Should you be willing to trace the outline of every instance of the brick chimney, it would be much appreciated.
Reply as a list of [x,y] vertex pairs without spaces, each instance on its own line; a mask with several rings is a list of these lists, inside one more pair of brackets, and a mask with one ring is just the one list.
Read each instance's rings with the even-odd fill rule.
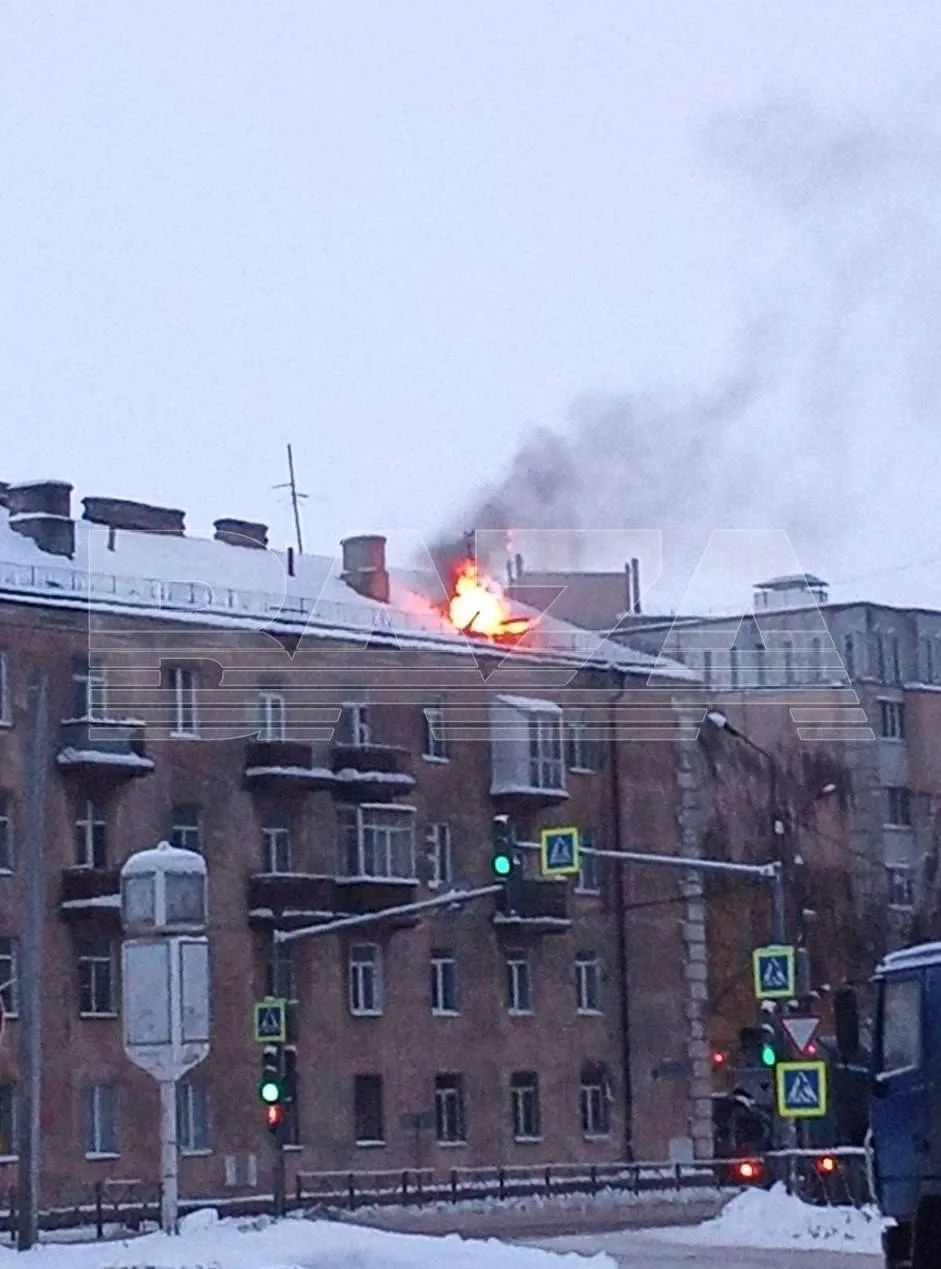
[[75,527],[71,515],[71,494],[73,487],[70,483],[56,480],[43,480],[10,484],[5,488],[3,498],[9,510],[9,523],[13,530],[34,541],[40,549],[50,554],[73,558],[75,549]]
[[215,540],[232,545],[258,549],[266,549],[268,545],[268,525],[233,518],[223,518],[214,522]]
[[115,529],[178,536],[185,536],[185,512],[127,500],[97,496],[83,498],[83,519],[92,523],[105,525]]
[[390,596],[390,581],[385,559],[386,537],[379,535],[359,535],[341,541],[343,570],[341,576],[344,581],[359,594],[382,603],[388,603]]

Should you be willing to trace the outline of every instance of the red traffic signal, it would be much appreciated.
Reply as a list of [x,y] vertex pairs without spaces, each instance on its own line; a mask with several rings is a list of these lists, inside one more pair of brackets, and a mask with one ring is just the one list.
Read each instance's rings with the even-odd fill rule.
[[284,1111],[283,1105],[277,1103],[264,1106],[265,1121],[268,1128],[273,1131],[277,1129],[283,1121]]
[[733,1177],[742,1184],[753,1184],[760,1183],[763,1178],[764,1171],[762,1163],[758,1160],[745,1160],[737,1161],[733,1168]]
[[838,1169],[838,1160],[832,1155],[825,1155],[818,1157],[815,1161],[815,1168],[819,1175],[824,1176],[834,1175]]
[[713,1069],[719,1070],[727,1065],[727,1055],[721,1051],[717,1050],[712,1052],[712,1063]]

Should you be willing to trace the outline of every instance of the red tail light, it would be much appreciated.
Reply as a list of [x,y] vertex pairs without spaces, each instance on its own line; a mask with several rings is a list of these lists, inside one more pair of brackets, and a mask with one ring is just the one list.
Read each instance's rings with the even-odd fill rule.
[[815,1162],[815,1168],[819,1175],[824,1176],[834,1175],[838,1168],[838,1161],[833,1155],[824,1155],[817,1158]]
[[741,1160],[734,1165],[733,1172],[735,1179],[744,1184],[754,1184],[760,1182],[763,1176],[763,1164],[757,1160]]

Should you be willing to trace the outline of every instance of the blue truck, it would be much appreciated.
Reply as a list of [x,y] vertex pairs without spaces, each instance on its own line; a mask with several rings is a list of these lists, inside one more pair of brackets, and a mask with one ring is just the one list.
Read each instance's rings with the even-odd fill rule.
[[877,992],[871,1066],[871,1121],[868,1145],[872,1181],[881,1213],[895,1221],[882,1237],[886,1269],[941,1269],[941,942],[910,947],[885,956],[874,975]]

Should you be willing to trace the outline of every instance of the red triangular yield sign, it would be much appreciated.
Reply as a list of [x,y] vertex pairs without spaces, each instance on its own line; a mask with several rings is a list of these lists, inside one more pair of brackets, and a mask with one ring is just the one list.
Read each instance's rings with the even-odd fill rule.
[[805,1053],[815,1037],[820,1024],[820,1018],[809,1016],[781,1015],[780,1020],[781,1025],[800,1054]]

